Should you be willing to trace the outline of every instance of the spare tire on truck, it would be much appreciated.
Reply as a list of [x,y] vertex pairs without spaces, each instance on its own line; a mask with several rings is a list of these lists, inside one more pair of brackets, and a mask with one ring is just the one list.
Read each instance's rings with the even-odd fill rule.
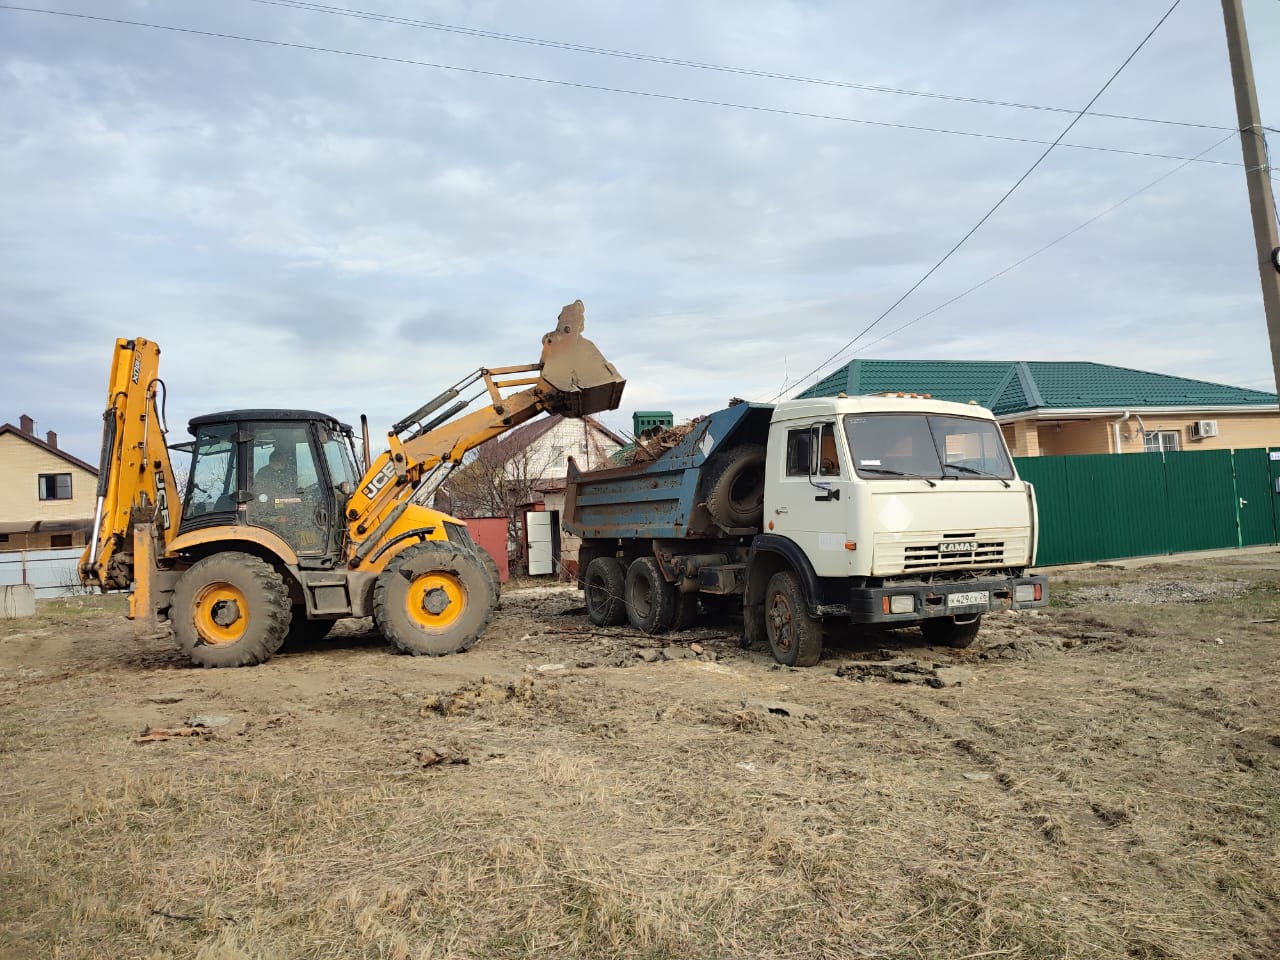
[[745,444],[728,450],[714,458],[707,472],[705,505],[712,518],[723,528],[757,527],[762,522],[765,479],[765,446],[757,444]]

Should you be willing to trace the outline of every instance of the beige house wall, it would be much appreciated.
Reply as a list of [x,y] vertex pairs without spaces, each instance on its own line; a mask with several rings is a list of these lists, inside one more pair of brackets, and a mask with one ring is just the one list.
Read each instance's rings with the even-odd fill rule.
[[[1280,410],[1268,412],[1220,413],[1191,412],[1171,414],[1132,414],[1127,421],[1116,423],[1123,410],[1114,416],[1101,416],[1086,420],[1055,420],[1048,418],[1007,422],[1000,426],[1014,456],[1104,454],[1115,453],[1115,427],[1119,427],[1121,453],[1144,453],[1143,431],[1175,431],[1180,439],[1178,448],[1183,451],[1280,447]],[[1218,423],[1218,436],[1199,440],[1191,438],[1190,426],[1197,420],[1212,420]]]
[[[1209,414],[1141,415],[1146,431],[1173,431],[1179,434],[1179,449],[1188,451],[1201,450],[1243,449],[1263,447],[1280,447],[1280,410],[1271,413]],[[1129,421],[1121,424],[1121,453],[1143,453],[1142,428],[1132,416]],[[1199,440],[1191,438],[1190,425],[1197,420],[1214,420],[1218,425],[1218,436]]]
[[[0,439],[0,523],[33,523],[40,521],[92,519],[96,502],[96,478],[92,473],[61,458],[11,433],[5,433]],[[67,500],[39,500],[38,479],[39,474],[53,474],[71,473],[72,498]]]
[[1033,420],[1024,420],[1002,425],[1002,432],[1013,456],[1020,457],[1040,455],[1040,445],[1038,423]]
[[1106,419],[1100,418],[1095,420],[1040,421],[1038,425],[1039,455],[1050,456],[1092,454],[1104,454],[1113,452],[1111,439],[1110,422]]

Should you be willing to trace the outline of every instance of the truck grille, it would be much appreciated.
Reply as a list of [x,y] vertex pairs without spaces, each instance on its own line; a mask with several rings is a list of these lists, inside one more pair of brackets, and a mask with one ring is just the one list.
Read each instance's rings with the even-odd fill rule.
[[1003,561],[1005,550],[1004,540],[982,540],[970,538],[973,545],[972,549],[951,550],[943,553],[939,544],[905,546],[903,557],[903,570],[946,567],[999,566]]
[[954,569],[980,569],[1019,566],[1027,562],[1028,539],[1024,532],[1002,529],[977,532],[941,533],[879,534],[875,540],[875,553],[872,563],[872,574],[886,576],[908,573]]

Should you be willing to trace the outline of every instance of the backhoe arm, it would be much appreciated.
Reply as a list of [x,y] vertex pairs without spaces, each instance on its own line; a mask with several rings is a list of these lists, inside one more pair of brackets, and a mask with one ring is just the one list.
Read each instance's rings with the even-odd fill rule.
[[[385,529],[397,504],[406,502],[432,470],[458,464],[469,451],[544,412],[580,417],[619,406],[625,380],[582,333],[585,324],[583,303],[577,300],[561,310],[556,329],[543,336],[541,360],[535,364],[479,370],[450,388],[394,427],[389,436],[389,450],[377,458],[346,505],[353,543],[367,542],[357,555],[363,555],[380,530]],[[456,419],[456,415],[487,393],[488,406]],[[484,388],[468,399],[457,400],[463,391],[482,382]],[[452,401],[456,402],[431,419],[423,420]],[[524,388],[504,396],[503,391]]]
[[101,454],[93,532],[79,565],[81,582],[107,588],[128,588],[135,577],[134,524],[147,524],[146,530],[158,539],[161,552],[172,538],[181,506],[164,437],[163,411],[156,397],[163,394],[163,382],[158,377],[159,346],[145,339],[117,340],[110,375]]

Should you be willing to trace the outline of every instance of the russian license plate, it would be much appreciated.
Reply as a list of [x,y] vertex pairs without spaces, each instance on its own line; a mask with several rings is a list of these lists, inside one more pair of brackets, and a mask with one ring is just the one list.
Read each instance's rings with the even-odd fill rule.
[[989,591],[976,591],[978,592],[954,593],[948,595],[948,606],[988,605],[990,596]]

